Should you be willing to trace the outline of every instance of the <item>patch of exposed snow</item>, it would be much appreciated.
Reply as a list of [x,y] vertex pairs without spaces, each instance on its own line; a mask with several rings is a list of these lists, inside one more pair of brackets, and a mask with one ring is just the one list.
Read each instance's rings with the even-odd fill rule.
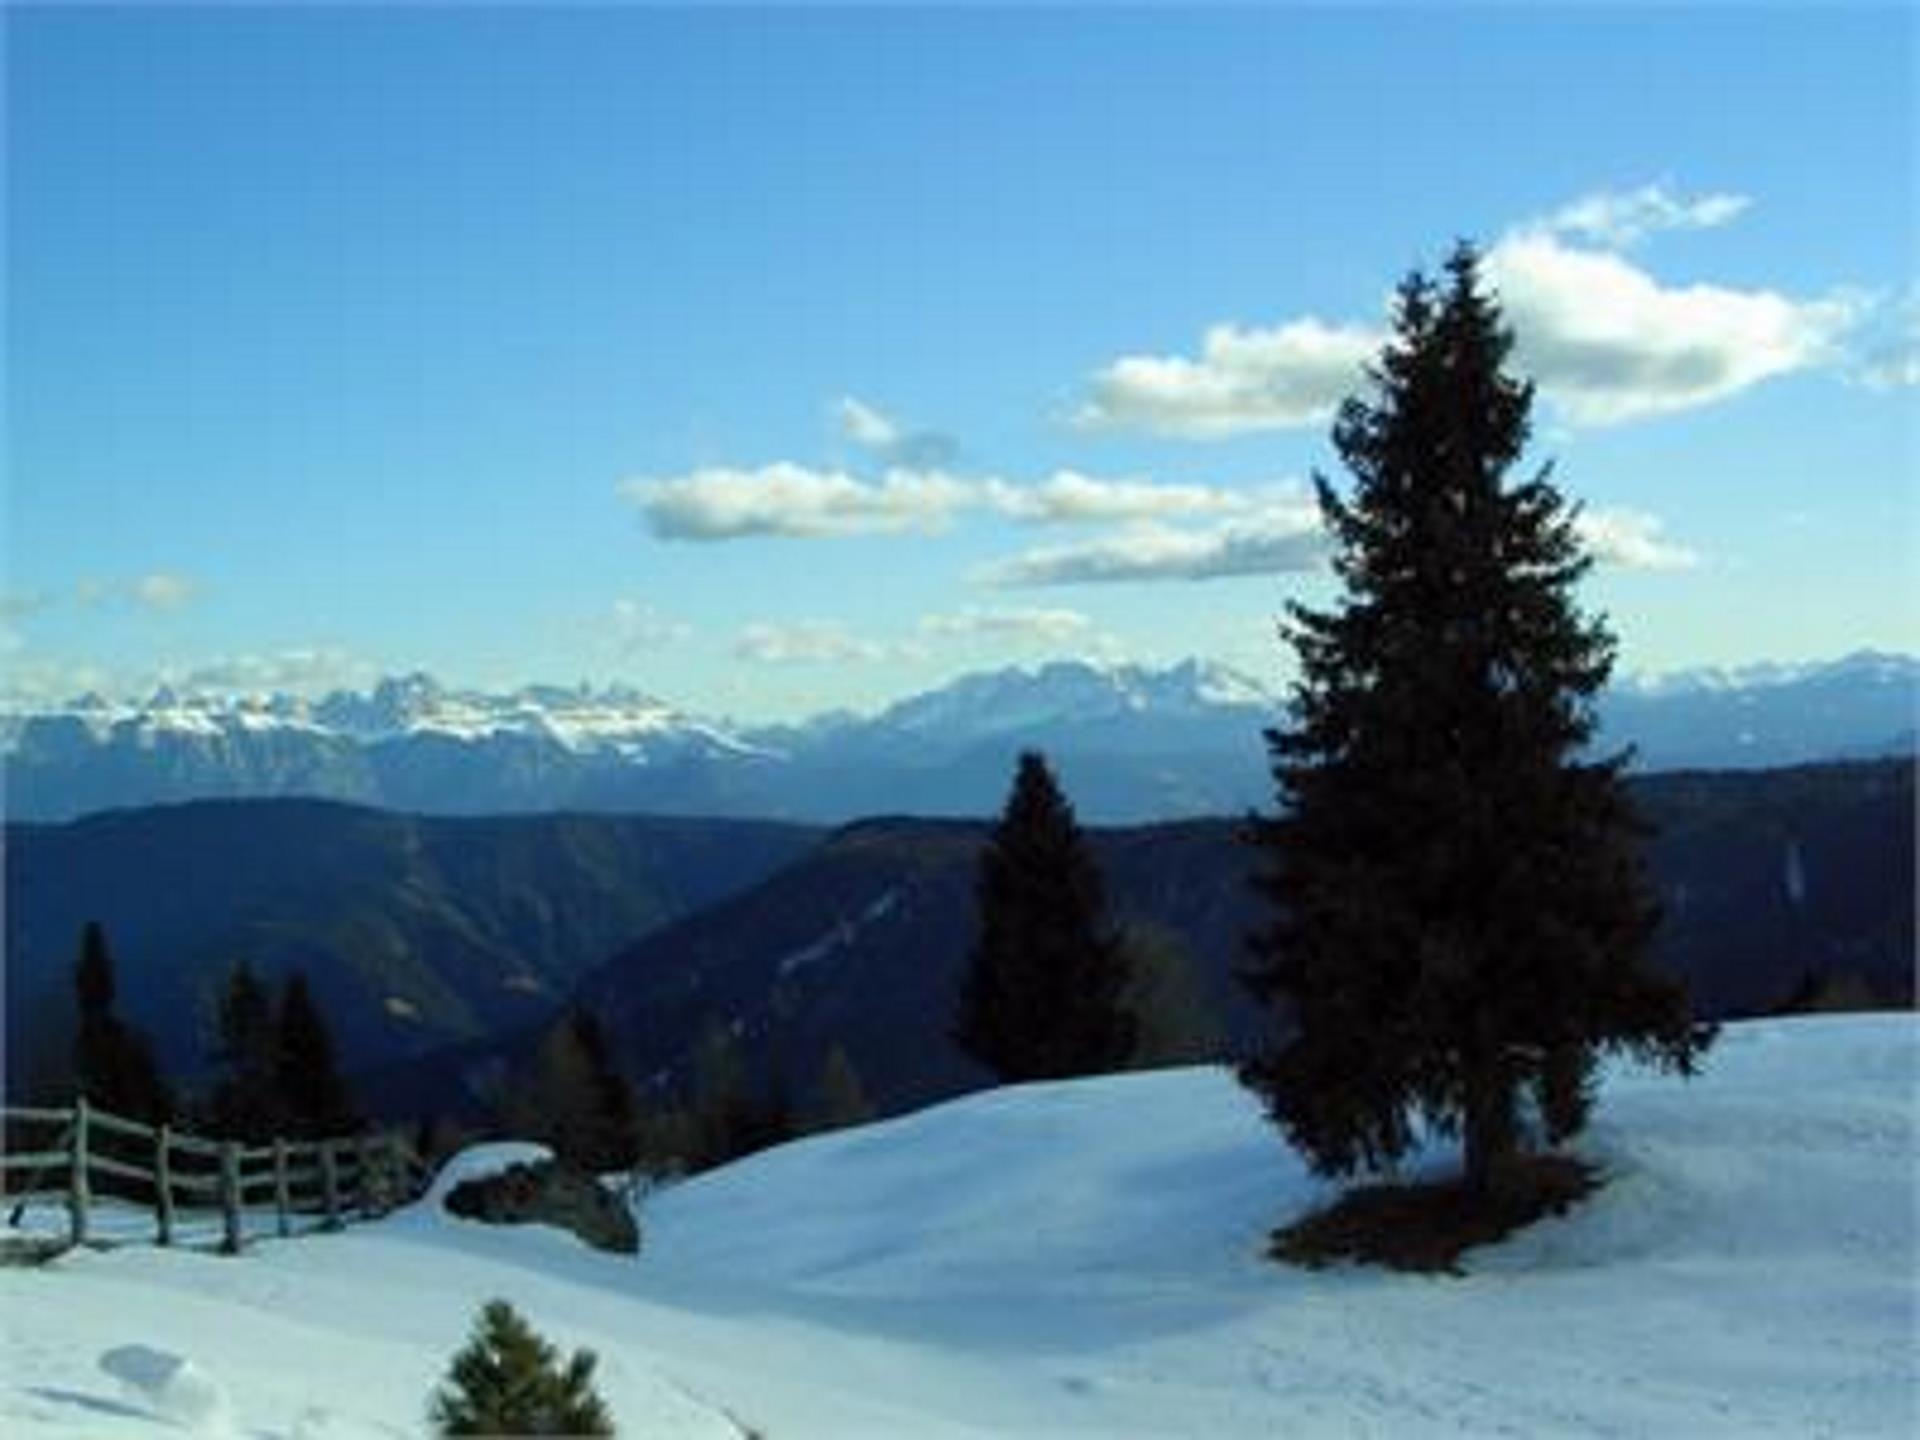
[[874,900],[853,920],[842,919],[819,938],[781,958],[776,964],[776,972],[782,979],[828,958],[836,951],[851,948],[858,938],[860,931],[891,914],[899,902],[899,892],[896,886],[888,890]]

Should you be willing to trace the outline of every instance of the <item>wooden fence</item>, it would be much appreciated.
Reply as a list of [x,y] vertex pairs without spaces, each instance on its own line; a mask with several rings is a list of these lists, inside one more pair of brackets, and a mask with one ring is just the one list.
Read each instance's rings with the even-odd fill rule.
[[[162,1125],[152,1126],[93,1107],[83,1097],[66,1109],[8,1106],[3,1109],[6,1149],[0,1152],[0,1206],[15,1207],[34,1200],[57,1200],[65,1203],[68,1246],[89,1244],[97,1175],[118,1182],[113,1190],[151,1196],[155,1244],[173,1245],[183,1216],[190,1211],[218,1212],[221,1226],[220,1252],[237,1255],[244,1240],[247,1215],[270,1213],[276,1235],[338,1229],[354,1218],[374,1218],[420,1195],[430,1171],[398,1132],[293,1142],[277,1138],[261,1146],[205,1139]],[[19,1149],[23,1134],[54,1137]],[[16,1188],[15,1176],[25,1173],[25,1183]]]

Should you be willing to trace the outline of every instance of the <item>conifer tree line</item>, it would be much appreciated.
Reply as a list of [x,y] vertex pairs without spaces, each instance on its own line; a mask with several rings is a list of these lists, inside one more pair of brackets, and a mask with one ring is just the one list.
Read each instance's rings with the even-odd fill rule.
[[92,920],[83,927],[74,974],[78,1018],[72,1056],[73,1090],[101,1108],[150,1123],[188,1119],[216,1134],[257,1144],[273,1137],[320,1138],[356,1131],[361,1122],[339,1070],[331,1032],[303,973],[295,972],[284,981],[277,1002],[247,963],[236,964],[218,1001],[216,1061],[220,1071],[198,1106],[184,1104],[163,1077],[146,1035],[119,1014],[116,966],[104,926]]
[[796,1103],[790,1099],[771,1064],[757,1074],[733,1029],[712,1021],[701,1030],[688,1055],[689,1082],[685,1094],[663,1091],[642,1100],[614,1058],[599,1018],[583,1006],[573,1005],[543,1032],[531,1057],[499,1098],[494,1125],[501,1134],[546,1143],[565,1166],[595,1174],[637,1168],[655,1173],[704,1170],[798,1136],[865,1122],[876,1113],[845,1047],[829,1045],[813,1082]]
[[275,1137],[322,1138],[356,1131],[361,1121],[337,1064],[337,1054],[329,1027],[313,999],[305,973],[296,970],[284,979],[276,1002],[249,963],[242,961],[232,969],[218,1007],[216,1059],[222,1067],[206,1104],[207,1122],[216,1134],[256,1143]]

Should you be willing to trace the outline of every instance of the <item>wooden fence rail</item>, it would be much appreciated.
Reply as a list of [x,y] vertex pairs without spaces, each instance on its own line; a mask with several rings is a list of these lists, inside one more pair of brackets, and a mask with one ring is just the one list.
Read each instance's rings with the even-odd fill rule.
[[[89,1244],[94,1207],[93,1176],[146,1184],[152,1195],[155,1244],[174,1244],[182,1211],[193,1208],[219,1211],[222,1253],[237,1254],[246,1238],[244,1224],[249,1196],[270,1196],[276,1235],[295,1235],[295,1216],[317,1217],[305,1232],[338,1229],[352,1218],[372,1218],[419,1197],[431,1173],[403,1137],[394,1131],[293,1142],[278,1136],[266,1145],[244,1146],[232,1140],[217,1141],[135,1121],[92,1106],[82,1096],[68,1109],[8,1105],[0,1110],[7,1145],[17,1144],[22,1130],[59,1128],[51,1145],[0,1151],[0,1200],[18,1207],[33,1199],[63,1200],[68,1214],[68,1246]],[[123,1144],[110,1154],[101,1147],[106,1135],[143,1143],[146,1164],[132,1157]]]

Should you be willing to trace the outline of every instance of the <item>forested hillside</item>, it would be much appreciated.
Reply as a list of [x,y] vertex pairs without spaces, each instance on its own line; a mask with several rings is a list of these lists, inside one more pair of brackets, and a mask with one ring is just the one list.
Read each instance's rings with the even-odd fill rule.
[[315,801],[214,801],[103,814],[66,825],[9,825],[6,830],[7,1074],[14,1085],[63,1058],[69,1032],[71,972],[83,923],[101,920],[118,956],[122,1013],[153,1035],[166,1068],[185,1073],[205,1063],[214,997],[229,968],[244,959],[269,978],[302,967],[333,1023],[347,1063],[362,1065],[513,1027],[546,1013],[609,953],[760,880],[812,846],[818,832],[771,823],[565,815],[478,819],[425,818]]
[[[843,1043],[873,1098],[893,1110],[986,1083],[947,1037],[956,985],[973,936],[975,865],[985,823],[881,818],[842,829],[796,863],[730,900],[649,935],[585,977],[580,993],[606,1019],[618,1053],[636,1078],[678,1083],[693,1039],[711,1023],[734,1028],[751,1063],[795,1093],[805,1090],[830,1046]],[[1651,827],[1647,856],[1667,913],[1656,947],[1657,963],[1690,979],[1701,1014],[1720,1018],[1766,1012],[1788,1001],[1811,973],[1879,1005],[1913,1003],[1914,907],[1913,764],[1877,762],[1767,772],[1676,774],[1632,782]],[[1240,822],[1220,820],[1089,831],[1117,923],[1147,923],[1177,940],[1193,959],[1192,988],[1236,1045],[1252,1038],[1258,1022],[1234,977],[1257,912],[1247,882],[1255,857],[1239,840]],[[380,1088],[403,1104],[449,1109],[471,1103],[470,1083],[526,1039],[461,1047],[389,1074]]]

